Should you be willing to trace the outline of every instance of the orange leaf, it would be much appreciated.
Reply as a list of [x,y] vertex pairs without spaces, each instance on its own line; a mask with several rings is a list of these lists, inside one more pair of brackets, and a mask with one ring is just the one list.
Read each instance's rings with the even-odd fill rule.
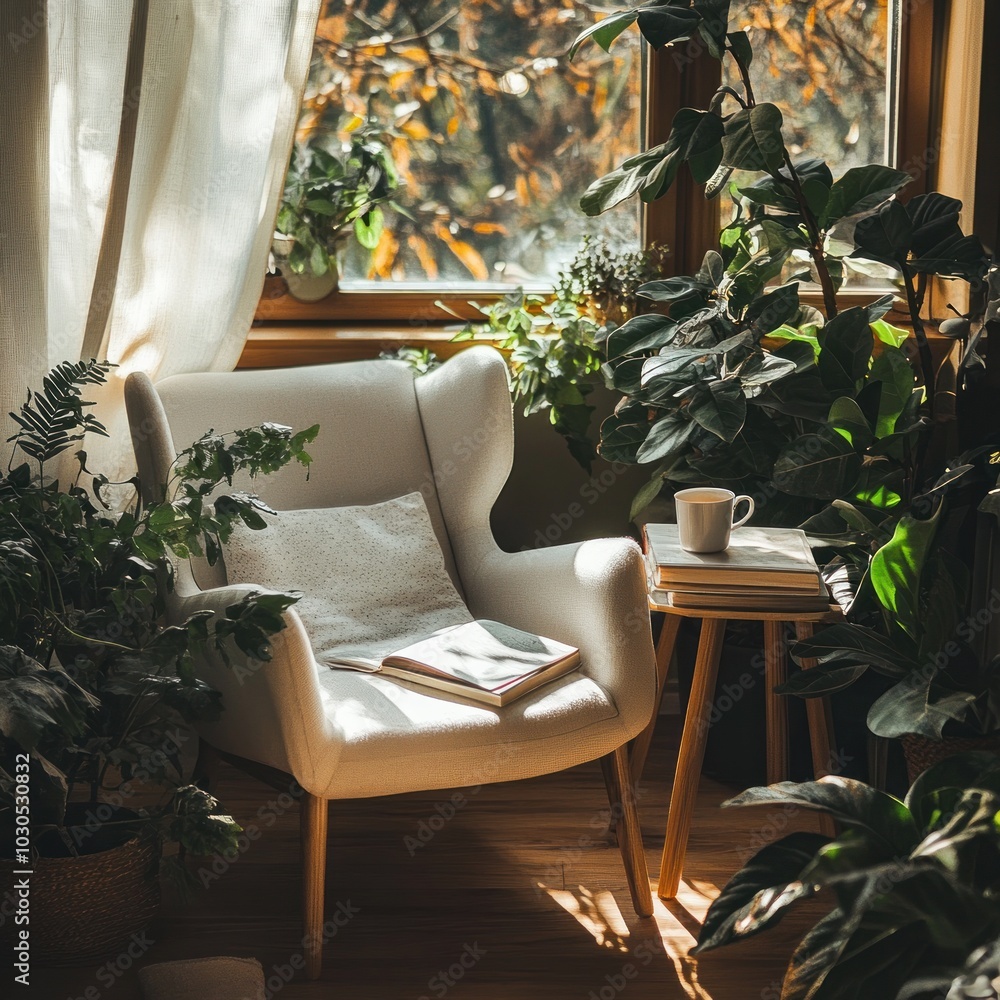
[[485,281],[489,279],[489,271],[481,255],[469,244],[460,240],[453,240],[447,244],[449,248],[476,280]]

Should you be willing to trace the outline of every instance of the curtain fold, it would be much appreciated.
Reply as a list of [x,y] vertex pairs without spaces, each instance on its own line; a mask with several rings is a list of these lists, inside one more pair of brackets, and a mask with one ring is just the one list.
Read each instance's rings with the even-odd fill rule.
[[320,0],[37,0],[5,0],[0,7],[0,45],[8,48],[0,62],[3,141],[0,204],[0,333],[4,347],[0,379],[0,413],[15,408],[49,365],[70,358],[97,356],[119,364],[111,383],[99,394],[97,413],[112,437],[87,439],[90,466],[113,476],[128,476],[133,464],[121,399],[124,376],[141,369],[155,379],[183,372],[230,370],[238,361],[262,286],[273,224],[310,59]]

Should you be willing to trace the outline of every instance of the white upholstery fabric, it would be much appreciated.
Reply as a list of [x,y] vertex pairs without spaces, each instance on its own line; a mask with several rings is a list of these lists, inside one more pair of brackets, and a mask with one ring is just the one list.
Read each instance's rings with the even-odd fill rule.
[[[293,608],[285,615],[289,626],[275,638],[272,660],[229,668],[212,659],[198,665],[202,677],[222,690],[225,709],[219,722],[204,728],[206,738],[221,749],[289,770],[308,791],[329,798],[376,795],[528,777],[574,765],[607,754],[640,732],[654,712],[655,672],[641,553],[631,539],[608,539],[511,554],[498,550],[489,528],[489,512],[509,471],[512,454],[512,417],[505,362],[496,351],[475,346],[418,380],[400,363],[376,361],[294,370],[174,377],[154,388],[144,376],[131,376],[126,392],[140,472],[148,483],[160,481],[172,457],[173,440],[187,442],[211,426],[220,431],[270,418],[300,428],[319,421],[323,430],[311,452],[317,460],[309,483],[299,472],[284,470],[259,490],[275,507],[298,508],[378,502],[419,488],[424,495],[448,561],[473,615],[507,622],[580,647],[581,670],[502,709],[477,706],[374,675],[340,672],[317,666],[305,631]],[[204,608],[221,610],[239,600],[247,585],[202,590],[190,579],[180,579],[172,610],[175,619]]]
[[226,572],[231,583],[255,583],[277,591],[302,591],[303,597],[294,605],[308,635],[317,660],[326,665],[342,657],[378,660],[434,631],[473,620],[444,566],[443,555],[421,494],[416,492],[377,504],[278,512],[264,530],[251,530],[240,523],[224,547]]

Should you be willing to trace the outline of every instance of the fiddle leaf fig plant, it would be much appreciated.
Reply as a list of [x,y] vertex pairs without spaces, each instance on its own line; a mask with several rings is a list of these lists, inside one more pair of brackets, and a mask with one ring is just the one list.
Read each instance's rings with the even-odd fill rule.
[[[729,0],[656,0],[606,17],[576,40],[608,46],[634,23],[653,49],[696,39],[713,57],[732,63],[739,85],[721,85],[705,109],[681,108],[664,143],[629,158],[590,187],[581,200],[583,211],[594,216],[633,196],[649,203],[667,194],[684,165],[712,199],[728,187],[736,205],[733,219],[722,228],[718,251],[710,251],[698,273],[647,283],[638,294],[663,314],[636,315],[608,338],[606,381],[624,394],[616,413],[602,426],[600,452],[613,460],[653,465],[653,477],[636,499],[635,513],[657,496],[662,488],[721,480],[756,497],[761,521],[797,524],[820,512],[821,504],[839,498],[884,509],[924,484],[927,423],[935,415],[934,367],[921,313],[930,276],[981,283],[990,261],[978,238],[961,233],[958,202],[933,192],[903,204],[898,197],[911,179],[907,173],[877,163],[853,168],[837,178],[821,158],[794,158],[784,142],[780,108],[756,100],[751,71],[753,48],[748,34],[729,31]],[[905,352],[907,333],[885,321],[893,297],[841,311],[837,299],[847,265],[861,261],[880,268],[903,292],[920,362],[921,390],[917,396]],[[800,304],[797,283],[807,279],[822,289],[823,312]]]
[[[199,613],[181,622],[167,623],[166,594],[172,586],[173,560],[201,554],[213,563],[238,520],[253,529],[265,529],[268,507],[252,495],[230,488],[238,472],[253,478],[297,461],[307,470],[311,459],[305,447],[318,433],[269,423],[223,435],[210,431],[179,455],[157,499],[144,501],[135,479],[135,498],[123,510],[109,508],[107,477],[89,471],[85,452],[76,453],[76,469],[65,483],[45,471],[85,433],[106,434],[83,395],[86,387],[103,384],[112,365],[91,361],[58,365],[12,417],[18,426],[10,468],[0,479],[0,828],[13,837],[15,800],[14,757],[20,753],[29,757],[31,790],[31,851],[46,854],[83,854],[145,832],[199,854],[233,850],[239,827],[218,809],[218,802],[187,783],[182,752],[193,722],[216,718],[223,709],[219,694],[196,676],[194,658],[203,649],[225,652],[232,644],[262,660],[270,659],[270,637],[283,627],[282,612],[298,599],[297,593],[250,593],[220,614]],[[13,843],[0,842],[0,856],[13,857]]]

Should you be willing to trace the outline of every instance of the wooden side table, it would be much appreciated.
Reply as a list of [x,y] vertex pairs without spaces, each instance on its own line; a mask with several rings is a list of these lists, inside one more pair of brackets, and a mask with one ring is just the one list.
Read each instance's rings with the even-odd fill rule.
[[[785,623],[794,623],[798,639],[811,637],[816,623],[836,620],[840,609],[816,612],[784,611],[747,611],[736,609],[682,609],[656,604],[651,598],[649,607],[666,615],[656,652],[657,686],[656,709],[648,726],[634,739],[630,752],[630,765],[634,782],[640,779],[650,744],[682,617],[702,619],[702,627],[670,801],[658,889],[660,899],[675,899],[678,890],[704,756],[726,624],[730,620],[763,621],[765,668],[764,672],[767,745],[767,775],[769,784],[788,778],[788,728],[787,701],[772,690],[787,678],[787,659],[783,635]],[[831,713],[826,697],[806,700],[814,775],[818,778],[830,772],[834,751]],[[833,832],[828,816],[821,817],[826,831]],[[803,669],[814,664],[803,661]]]

